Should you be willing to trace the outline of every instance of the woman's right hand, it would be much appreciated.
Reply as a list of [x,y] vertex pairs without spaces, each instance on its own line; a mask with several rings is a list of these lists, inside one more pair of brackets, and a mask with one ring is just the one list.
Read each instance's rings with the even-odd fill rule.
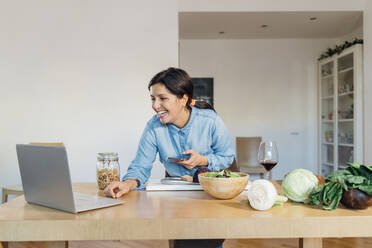
[[128,179],[122,182],[113,182],[108,185],[104,190],[104,194],[107,196],[114,198],[118,198],[122,196],[130,191],[134,188],[138,186],[137,183],[137,181],[132,179]]

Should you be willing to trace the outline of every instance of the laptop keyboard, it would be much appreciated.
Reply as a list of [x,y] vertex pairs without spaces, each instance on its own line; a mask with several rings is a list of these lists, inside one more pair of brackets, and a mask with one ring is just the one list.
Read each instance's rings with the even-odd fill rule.
[[74,198],[77,211],[84,211],[92,209],[107,207],[109,206],[116,205],[119,203],[123,203],[124,202],[120,201],[110,198],[97,196],[98,195],[93,195],[85,194],[74,192]]

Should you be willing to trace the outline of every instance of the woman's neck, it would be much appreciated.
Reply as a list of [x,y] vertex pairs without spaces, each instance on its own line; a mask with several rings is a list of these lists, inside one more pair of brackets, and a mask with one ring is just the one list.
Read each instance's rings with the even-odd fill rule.
[[191,108],[189,109],[190,108],[185,108],[184,111],[183,110],[181,114],[180,112],[180,118],[179,118],[173,123],[176,127],[181,128],[183,128],[188,122],[190,118],[191,114]]

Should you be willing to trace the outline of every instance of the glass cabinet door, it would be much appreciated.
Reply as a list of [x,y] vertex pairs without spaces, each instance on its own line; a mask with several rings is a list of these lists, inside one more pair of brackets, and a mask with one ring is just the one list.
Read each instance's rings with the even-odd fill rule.
[[351,53],[346,55],[339,58],[337,62],[338,66],[338,70],[338,83],[337,81],[338,89],[337,88],[338,95],[337,107],[338,123],[338,165],[340,169],[345,168],[347,163],[354,161],[354,87],[354,64],[353,53]]
[[320,94],[321,100],[321,155],[322,171],[322,175],[326,175],[334,170],[334,162],[335,128],[334,121],[335,117],[334,108],[335,101],[334,94],[335,90],[334,81],[334,72],[333,74],[334,62],[332,61],[321,66],[321,90]]
[[356,162],[363,163],[363,106],[363,46],[358,44],[346,49],[339,54],[334,55],[318,62],[318,147],[318,166],[319,172],[322,176],[326,176],[333,171],[347,168],[349,162]]

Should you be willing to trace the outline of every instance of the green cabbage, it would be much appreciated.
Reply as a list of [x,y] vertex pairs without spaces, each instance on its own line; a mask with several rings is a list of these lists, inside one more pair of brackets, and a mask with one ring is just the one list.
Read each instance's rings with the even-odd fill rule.
[[286,175],[282,183],[283,192],[287,197],[293,201],[298,202],[308,202],[308,195],[312,190],[312,189],[318,185],[318,180],[316,176],[310,171],[305,169],[296,169]]

